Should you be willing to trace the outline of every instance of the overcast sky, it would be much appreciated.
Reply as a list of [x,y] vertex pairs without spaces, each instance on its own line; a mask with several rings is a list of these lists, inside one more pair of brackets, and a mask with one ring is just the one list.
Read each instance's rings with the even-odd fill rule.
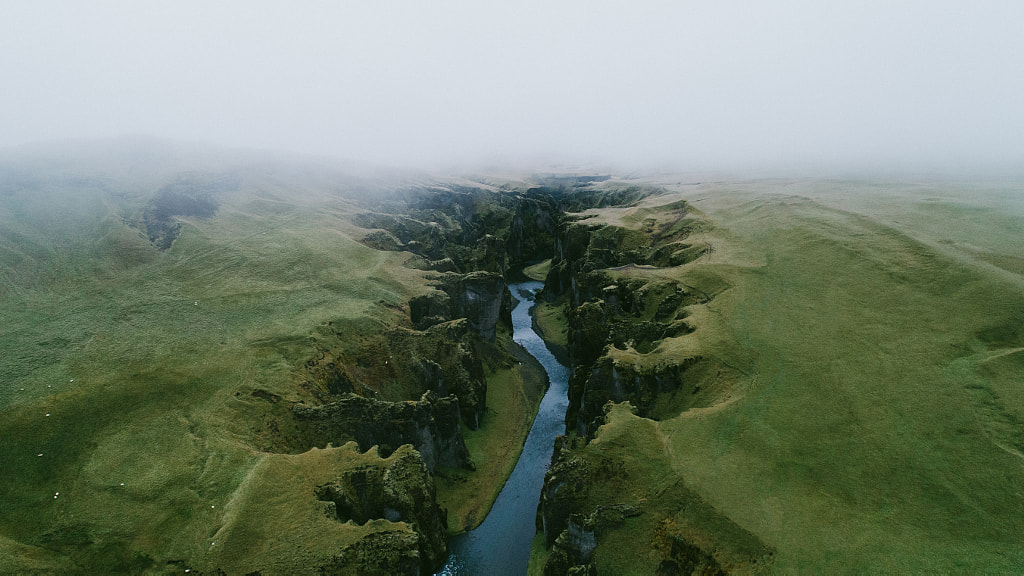
[[760,167],[778,165],[1024,164],[1024,1],[823,1],[535,2],[352,1],[34,1],[0,0],[0,147],[42,140],[145,134],[239,146],[311,152],[400,165],[512,160],[595,161],[692,169]]

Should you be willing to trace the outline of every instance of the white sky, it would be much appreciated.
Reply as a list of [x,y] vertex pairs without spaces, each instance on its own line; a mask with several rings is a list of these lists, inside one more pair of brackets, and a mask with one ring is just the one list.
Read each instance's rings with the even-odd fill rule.
[[0,1],[0,147],[41,140],[145,134],[239,146],[293,150],[401,165],[535,159],[566,162],[609,161],[624,165],[668,164],[685,170],[800,165],[1019,165],[1024,163],[1024,1],[930,1],[640,1],[305,1]]

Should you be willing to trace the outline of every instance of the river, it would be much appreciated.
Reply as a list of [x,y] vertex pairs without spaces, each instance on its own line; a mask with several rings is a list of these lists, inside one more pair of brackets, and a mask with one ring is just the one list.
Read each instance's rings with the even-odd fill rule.
[[483,523],[475,529],[450,540],[451,553],[445,565],[437,574],[466,576],[487,575],[523,575],[527,571],[532,541],[536,533],[535,520],[545,473],[550,462],[555,437],[565,432],[564,417],[568,405],[567,392],[568,370],[551,353],[533,329],[530,312],[534,304],[532,294],[544,287],[541,282],[525,282],[509,286],[517,304],[512,313],[514,332],[513,338],[542,364],[549,376],[550,385],[541,402],[540,407],[517,464]]

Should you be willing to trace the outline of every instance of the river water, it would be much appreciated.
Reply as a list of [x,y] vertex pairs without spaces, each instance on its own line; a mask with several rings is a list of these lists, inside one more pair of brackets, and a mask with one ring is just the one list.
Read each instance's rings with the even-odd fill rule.
[[544,287],[541,282],[525,282],[509,286],[517,304],[512,313],[515,340],[540,362],[547,372],[550,380],[550,386],[543,398],[519,460],[483,523],[476,529],[451,539],[450,546],[451,554],[438,575],[523,575],[527,571],[532,541],[536,533],[535,520],[545,473],[550,462],[555,437],[565,432],[564,419],[568,404],[567,393],[568,370],[549,351],[542,340],[533,330],[530,312],[534,304],[532,294]]

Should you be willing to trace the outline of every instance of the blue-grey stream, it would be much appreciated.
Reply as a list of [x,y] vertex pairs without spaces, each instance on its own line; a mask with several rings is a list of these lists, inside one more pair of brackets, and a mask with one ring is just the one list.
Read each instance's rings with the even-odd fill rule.
[[535,520],[545,473],[550,462],[555,437],[565,431],[564,417],[568,405],[567,392],[568,370],[551,353],[533,329],[530,311],[534,304],[532,294],[541,289],[543,284],[539,282],[525,282],[509,286],[518,303],[512,313],[514,331],[513,338],[542,364],[549,376],[550,385],[541,402],[540,407],[515,468],[503,487],[484,522],[475,529],[451,539],[450,546],[451,554],[438,575],[524,575],[527,571],[532,541],[536,533]]

